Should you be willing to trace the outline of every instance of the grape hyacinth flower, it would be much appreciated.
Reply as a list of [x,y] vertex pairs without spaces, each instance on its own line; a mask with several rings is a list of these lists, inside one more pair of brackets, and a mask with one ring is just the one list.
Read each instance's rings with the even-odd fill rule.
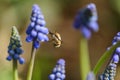
[[73,25],[75,29],[80,29],[81,32],[83,36],[87,39],[89,39],[91,36],[91,31],[97,32],[99,29],[97,21],[98,19],[96,8],[95,4],[93,3],[91,3],[86,6],[86,7],[79,11],[75,18],[74,23]]
[[27,36],[26,39],[27,42],[32,42],[33,40],[33,45],[35,49],[36,47],[36,49],[40,47],[40,42],[48,41],[49,39],[47,35],[49,32],[49,30],[45,27],[46,25],[46,21],[45,23],[44,17],[41,11],[41,10],[37,4],[34,4],[32,8],[31,21],[26,31]]
[[52,72],[53,73],[49,75],[49,80],[64,80],[65,78],[65,60],[63,59],[59,59],[55,67]]
[[[114,80],[115,74],[116,76],[116,71],[117,65],[120,59],[119,60],[120,56],[120,47],[117,47],[114,52],[110,62],[106,68],[103,74],[101,76],[100,74],[99,80]],[[115,45],[119,40],[120,42],[120,32],[118,32],[116,36],[114,38],[112,42],[112,45]],[[111,47],[108,48],[108,49],[109,50]]]
[[41,10],[37,4],[34,4],[32,8],[32,12],[30,20],[31,20],[31,21],[26,31],[27,36],[26,39],[27,42],[32,42],[32,46],[31,55],[28,71],[27,78],[27,80],[31,80],[32,79],[32,75],[34,66],[35,59],[36,51],[40,46],[40,42],[44,42],[49,41],[49,39],[47,35],[49,32],[48,28],[44,27],[46,26],[46,23],[44,19],[44,15],[42,14]]
[[95,4],[93,3],[88,4],[85,8],[84,8],[79,11],[76,16],[73,24],[74,28],[80,30],[81,33],[83,37],[80,39],[80,59],[79,57],[80,61],[79,62],[81,63],[80,68],[81,76],[82,80],[85,80],[86,78],[86,76],[90,70],[89,54],[88,51],[89,53],[88,48],[88,42],[87,44],[88,39],[90,39],[92,32],[92,31],[97,32],[99,29],[97,21],[98,19],[96,8]]
[[13,60],[11,59],[15,60],[19,60],[19,63],[22,64],[25,62],[23,58],[19,56],[23,53],[23,50],[21,48],[22,44],[21,43],[20,36],[15,26],[14,27],[13,25],[12,30],[10,41],[8,48],[8,53],[9,55],[6,59],[9,61]]

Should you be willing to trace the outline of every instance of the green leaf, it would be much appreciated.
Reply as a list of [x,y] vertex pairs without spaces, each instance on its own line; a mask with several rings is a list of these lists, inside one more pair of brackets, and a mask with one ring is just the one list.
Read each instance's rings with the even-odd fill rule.
[[116,42],[118,43],[114,45],[109,49],[111,50],[107,50],[103,55],[98,61],[93,70],[94,74],[96,75],[100,69],[101,67],[104,63],[113,53],[115,49],[119,46],[120,46],[120,42]]

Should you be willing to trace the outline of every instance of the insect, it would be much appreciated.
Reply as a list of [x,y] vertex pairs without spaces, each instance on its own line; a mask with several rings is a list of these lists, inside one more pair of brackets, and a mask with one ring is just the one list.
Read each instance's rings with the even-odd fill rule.
[[54,33],[49,31],[50,36],[51,34],[52,42],[55,48],[59,48],[61,46],[62,42],[60,34],[57,32]]

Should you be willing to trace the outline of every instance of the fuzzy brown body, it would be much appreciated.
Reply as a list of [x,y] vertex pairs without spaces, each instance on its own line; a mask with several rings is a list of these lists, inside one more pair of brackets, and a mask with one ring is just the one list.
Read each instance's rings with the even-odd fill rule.
[[55,48],[56,47],[57,48],[61,46],[62,42],[60,34],[56,32],[55,33],[49,32],[49,34],[50,34],[52,38],[52,42]]

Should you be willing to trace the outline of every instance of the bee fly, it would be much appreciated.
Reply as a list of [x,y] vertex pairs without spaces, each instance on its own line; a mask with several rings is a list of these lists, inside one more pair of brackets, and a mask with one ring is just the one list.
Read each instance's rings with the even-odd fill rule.
[[54,33],[49,31],[50,36],[51,34],[52,42],[55,48],[56,47],[57,48],[61,46],[62,42],[60,34],[56,32]]

